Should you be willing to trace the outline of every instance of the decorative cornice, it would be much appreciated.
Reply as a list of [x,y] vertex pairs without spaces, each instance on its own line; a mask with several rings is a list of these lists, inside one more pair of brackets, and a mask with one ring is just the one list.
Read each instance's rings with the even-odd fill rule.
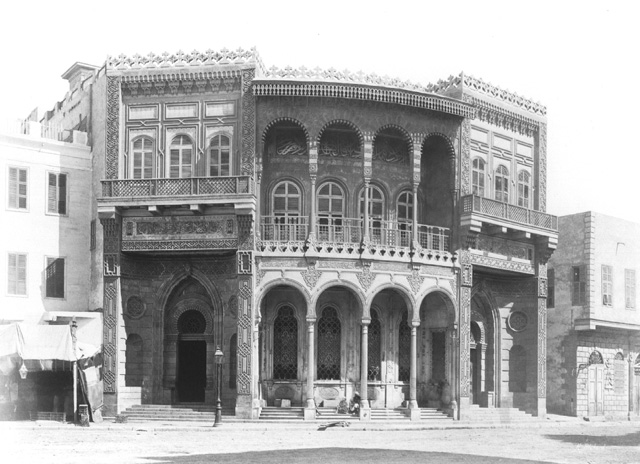
[[242,67],[240,68],[253,67],[257,68],[264,74],[265,68],[255,47],[247,50],[240,48],[236,50],[229,50],[225,48],[219,51],[208,50],[204,52],[194,51],[190,53],[179,51],[175,54],[163,53],[159,55],[151,53],[145,56],[137,54],[130,57],[123,54],[116,57],[108,57],[106,63],[107,70],[112,71],[163,69],[216,66]]

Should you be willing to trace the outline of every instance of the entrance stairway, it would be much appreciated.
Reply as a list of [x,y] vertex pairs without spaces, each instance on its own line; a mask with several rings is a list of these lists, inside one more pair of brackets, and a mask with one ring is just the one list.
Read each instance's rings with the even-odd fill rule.
[[538,418],[517,408],[482,408],[477,405],[471,405],[469,411],[467,421],[477,423],[487,423],[506,424],[538,421]]
[[[260,420],[271,421],[297,421],[304,420],[304,410],[300,407],[285,408],[275,407],[264,407],[261,412],[260,416]],[[409,417],[406,409],[371,409],[371,420],[376,422],[385,421],[410,421]],[[323,422],[344,421],[359,421],[359,417],[354,415],[337,413],[335,408],[330,408],[320,407],[318,410],[319,414],[316,419]],[[433,408],[421,408],[421,420],[427,420],[431,423],[435,421],[440,421],[447,422],[453,420],[443,412]]]
[[[177,405],[159,405],[153,404],[135,405],[122,412],[120,416],[125,417],[127,422],[179,421],[204,422],[213,422],[215,419],[215,406],[211,405],[205,405],[201,403],[184,403]],[[223,408],[222,413],[223,416],[233,416],[236,412],[231,409],[227,410]]]

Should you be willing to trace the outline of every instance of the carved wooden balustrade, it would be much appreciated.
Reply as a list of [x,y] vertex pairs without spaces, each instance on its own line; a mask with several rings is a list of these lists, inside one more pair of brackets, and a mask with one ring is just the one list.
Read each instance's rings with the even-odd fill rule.
[[463,214],[478,213],[487,216],[503,219],[515,223],[554,231],[558,231],[558,224],[557,217],[549,214],[506,203],[474,195],[469,195],[462,198]]
[[355,218],[323,217],[316,217],[315,236],[311,239],[309,218],[305,216],[262,216],[260,227],[261,238],[260,245],[261,251],[274,252],[303,252],[306,247],[313,246],[316,250],[338,255],[358,255],[364,247],[371,253],[389,256],[407,256],[414,246],[414,240],[422,250],[429,250],[438,255],[443,255],[449,252],[450,242],[450,230],[442,227],[419,224],[414,237],[412,224],[407,222],[385,221],[374,219],[370,220],[368,234],[364,234],[364,220]]
[[247,194],[253,193],[252,184],[250,176],[228,176],[226,177],[203,177],[181,178],[133,179],[126,179],[102,180],[102,194],[104,198],[119,198],[167,196],[220,195]]

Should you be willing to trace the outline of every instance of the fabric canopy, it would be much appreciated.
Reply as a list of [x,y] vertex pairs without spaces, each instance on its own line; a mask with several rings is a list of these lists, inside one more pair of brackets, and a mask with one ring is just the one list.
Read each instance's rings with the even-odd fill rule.
[[32,325],[21,323],[15,323],[0,327],[0,356],[19,357],[25,360],[53,360],[74,361],[78,359],[73,349],[73,342],[69,326],[63,325]]

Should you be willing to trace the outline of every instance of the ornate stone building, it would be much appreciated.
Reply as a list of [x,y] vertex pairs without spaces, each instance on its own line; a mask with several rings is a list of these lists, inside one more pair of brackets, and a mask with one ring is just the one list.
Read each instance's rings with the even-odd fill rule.
[[137,403],[214,403],[216,379],[213,355],[218,346],[224,352],[222,404],[235,407],[237,417],[258,418],[262,407],[288,400],[313,420],[316,405],[330,405],[359,391],[363,401],[361,420],[370,419],[370,409],[402,408],[413,420],[420,420],[420,408],[435,403],[457,418],[471,417],[478,408],[519,408],[541,416],[545,414],[546,308],[546,262],[557,241],[557,218],[546,213],[546,108],[464,74],[426,87],[370,75],[303,69],[265,69],[255,51],[217,51],[109,58],[94,86],[92,121],[98,216],[103,228],[97,239],[103,251],[92,269],[102,282],[104,317],[104,380],[107,415]]

